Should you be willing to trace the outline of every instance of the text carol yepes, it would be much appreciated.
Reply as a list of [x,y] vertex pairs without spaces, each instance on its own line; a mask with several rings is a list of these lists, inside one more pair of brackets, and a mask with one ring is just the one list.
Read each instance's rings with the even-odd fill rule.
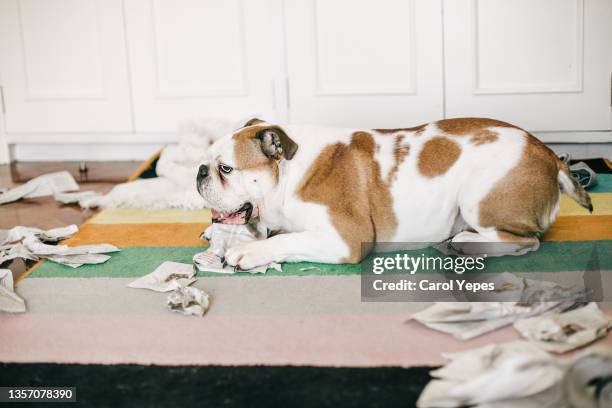
[[465,280],[453,280],[445,282],[434,282],[424,279],[417,282],[405,279],[395,282],[386,282],[381,279],[376,279],[372,284],[375,291],[414,291],[418,290],[425,291],[448,291],[457,290],[474,292],[485,291],[495,291],[495,286],[493,282],[468,282]]

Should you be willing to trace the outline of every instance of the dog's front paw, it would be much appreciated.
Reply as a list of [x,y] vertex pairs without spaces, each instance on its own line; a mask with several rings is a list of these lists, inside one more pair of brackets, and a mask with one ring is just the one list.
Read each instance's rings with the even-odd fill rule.
[[274,261],[270,249],[266,247],[259,242],[254,242],[248,244],[235,247],[228,249],[225,254],[225,260],[227,264],[236,267],[241,270],[249,270],[259,266],[266,265]]

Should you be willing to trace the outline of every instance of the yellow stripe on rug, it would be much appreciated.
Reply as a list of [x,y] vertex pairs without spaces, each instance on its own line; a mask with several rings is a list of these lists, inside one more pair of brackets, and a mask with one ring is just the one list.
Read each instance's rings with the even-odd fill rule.
[[545,234],[543,238],[544,241],[581,241],[604,240],[612,240],[612,215],[606,215],[600,216],[592,215],[585,215],[581,216],[560,216]]
[[[612,215],[612,193],[590,193],[594,210],[592,214],[595,215]],[[575,215],[580,216],[589,214],[588,210],[582,207],[565,194],[562,194],[560,201],[560,216],[570,216]]]
[[[201,232],[210,225],[210,223],[197,223],[148,223],[116,224],[101,224],[89,223],[82,225],[79,233],[64,242],[69,245],[76,245],[95,244],[101,242],[109,243],[120,247],[139,246],[193,246],[206,245],[206,242],[199,239]],[[586,216],[560,216],[547,232],[542,240],[549,241],[573,241],[612,240],[612,216],[584,215]]]
[[149,247],[196,246],[207,245],[207,241],[200,240],[198,236],[211,224],[207,223],[177,223],[117,224],[98,224],[88,223],[81,226],[79,231],[76,235],[61,243],[71,245],[79,245],[96,244],[102,242],[108,243],[120,247],[145,246]]
[[90,219],[88,223],[97,224],[136,224],[159,223],[188,223],[209,224],[212,222],[210,209],[190,210],[169,209],[159,210],[125,209],[120,208],[118,209],[110,209],[104,210]]

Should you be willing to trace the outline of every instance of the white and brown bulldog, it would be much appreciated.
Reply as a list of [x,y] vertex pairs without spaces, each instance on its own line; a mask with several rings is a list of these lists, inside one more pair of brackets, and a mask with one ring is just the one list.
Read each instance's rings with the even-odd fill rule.
[[452,242],[508,242],[537,248],[538,239],[554,221],[559,211],[560,187],[582,206],[592,211],[590,197],[570,175],[568,167],[538,139],[518,127],[496,120],[480,118],[461,118],[442,120],[412,128],[363,130],[291,126],[281,127],[255,118],[211,146],[199,169],[196,188],[212,210],[215,221],[225,223],[259,223],[258,230],[282,231],[268,238],[229,249],[225,255],[226,262],[241,269],[249,269],[272,262],[307,261],[332,263],[359,262],[366,254],[361,251],[361,243],[388,242],[439,242],[452,238]]

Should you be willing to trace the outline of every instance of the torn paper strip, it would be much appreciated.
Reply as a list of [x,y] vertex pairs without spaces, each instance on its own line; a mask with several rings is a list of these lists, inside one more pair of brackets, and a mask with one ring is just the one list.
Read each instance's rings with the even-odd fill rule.
[[14,292],[13,276],[11,271],[8,269],[0,269],[0,311],[15,313],[21,313],[26,311],[26,308],[24,300]]
[[104,254],[88,253],[86,254],[64,255],[49,255],[43,256],[48,260],[71,267],[76,268],[81,266],[85,264],[99,264],[104,263],[112,257]]
[[195,272],[193,265],[168,261],[161,264],[152,272],[126,285],[131,288],[142,288],[160,292],[168,292],[184,286],[188,286],[196,281]]
[[51,195],[55,193],[79,190],[79,187],[71,174],[66,171],[61,171],[40,176],[33,179],[24,184],[6,191],[0,195],[0,204],[3,204],[16,201],[22,198],[32,198]]
[[539,347],[550,352],[563,353],[588,344],[604,336],[612,325],[612,318],[601,312],[596,303],[590,303],[585,306],[568,312],[534,317],[520,320],[514,323],[514,327],[525,338],[531,341]]
[[208,309],[209,305],[209,295],[196,287],[188,286],[184,287],[180,287],[169,294],[167,300],[167,306],[172,311],[187,315],[203,316]]

